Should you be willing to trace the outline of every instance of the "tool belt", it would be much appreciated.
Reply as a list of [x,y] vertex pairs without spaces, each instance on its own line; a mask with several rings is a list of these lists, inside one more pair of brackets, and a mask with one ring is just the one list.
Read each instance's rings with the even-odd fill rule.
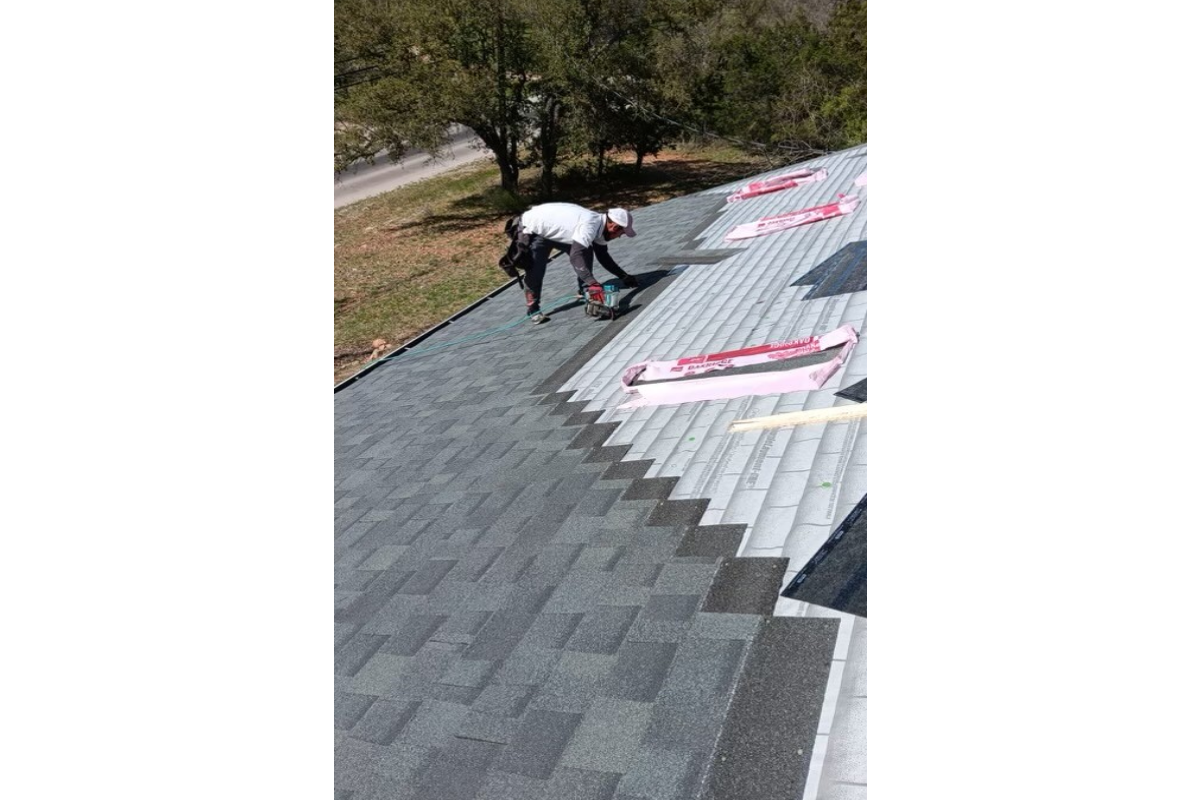
[[528,271],[533,262],[530,247],[530,236],[521,232],[521,215],[517,215],[506,222],[504,232],[509,240],[509,244],[504,255],[498,260],[498,265],[505,274],[512,278],[520,278],[519,271]]

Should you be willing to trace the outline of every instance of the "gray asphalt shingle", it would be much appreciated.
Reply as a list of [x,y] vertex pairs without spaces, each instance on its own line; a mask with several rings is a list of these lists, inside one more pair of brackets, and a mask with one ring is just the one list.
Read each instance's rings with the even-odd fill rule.
[[[679,500],[680,478],[648,474],[647,447],[607,443],[619,426],[557,391],[669,289],[664,253],[716,266],[692,241],[726,210],[723,198],[707,193],[637,210],[642,237],[614,242],[613,255],[628,268],[647,277],[644,288],[624,295],[642,309],[613,323],[595,322],[576,308],[554,313],[550,326],[518,325],[466,343],[455,339],[500,326],[523,312],[516,291],[505,291],[422,343],[420,348],[384,364],[336,394],[335,489],[336,790],[355,797],[556,800],[697,800],[724,724],[760,635],[773,572],[748,574],[755,602],[712,610],[739,573],[722,570],[744,530],[738,525],[704,526],[710,500],[692,495]],[[557,259],[547,273],[545,298],[574,293],[573,274]],[[818,643],[809,648],[814,660],[825,658]],[[770,671],[763,691],[781,684]],[[722,465],[751,458],[730,453]],[[782,634],[771,654],[787,648]]]

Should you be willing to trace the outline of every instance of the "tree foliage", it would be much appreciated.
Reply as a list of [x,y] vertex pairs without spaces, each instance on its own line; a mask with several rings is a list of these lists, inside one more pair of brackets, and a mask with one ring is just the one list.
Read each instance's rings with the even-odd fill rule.
[[[634,151],[638,163],[688,130],[799,151],[845,147],[866,140],[867,53],[865,0],[813,0],[474,0],[335,0],[335,74],[341,87],[335,94],[335,154],[337,168],[385,150],[397,160],[412,146],[434,151],[443,146],[453,123],[472,129],[495,155],[504,188],[516,192],[522,168],[541,167],[540,194],[552,195],[555,169],[565,159],[586,159],[594,176],[602,175],[613,150]],[[806,16],[805,6],[819,11],[821,28]]]

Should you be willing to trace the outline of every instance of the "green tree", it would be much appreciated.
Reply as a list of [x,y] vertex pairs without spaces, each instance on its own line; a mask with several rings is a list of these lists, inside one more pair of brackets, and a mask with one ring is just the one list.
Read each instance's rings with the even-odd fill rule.
[[552,191],[553,173],[560,156],[572,157],[587,154],[593,158],[593,175],[603,175],[606,153],[614,146],[631,146],[635,139],[647,140],[647,135],[635,136],[635,128],[641,120],[630,112],[629,103],[613,91],[617,85],[626,86],[644,72],[646,32],[641,4],[627,0],[534,0],[531,10],[538,20],[533,32],[537,62],[537,76],[530,90],[546,103],[539,117],[539,136],[534,150],[542,166],[542,193],[548,197]]
[[867,0],[847,0],[835,9],[829,25],[829,72],[837,88],[836,94],[823,105],[820,114],[832,131],[836,131],[836,137],[830,144],[835,147],[845,147],[867,140]]
[[[645,155],[655,152],[686,129],[801,151],[813,148],[836,149],[866,140],[867,63],[866,0],[736,0],[430,0],[335,0],[335,71],[345,89],[335,96],[337,166],[386,150],[398,160],[410,146],[438,151],[452,122],[471,128],[495,155],[504,188],[515,193],[522,168],[541,164],[540,195],[553,196],[555,169],[563,159],[589,156],[593,176],[603,175],[610,150],[632,149],[639,168]],[[820,11],[822,28],[807,19],[805,9]]]
[[471,129],[495,156],[503,188],[515,193],[520,172],[519,147],[531,130],[526,105],[527,68],[531,61],[527,21],[519,0],[337,0],[335,19],[335,53],[342,55],[372,53],[377,77],[364,84],[351,87],[335,101],[335,164],[341,168],[358,158],[370,158],[384,148],[393,160],[400,160],[409,147],[420,147],[436,153],[445,146],[451,126],[456,123]]

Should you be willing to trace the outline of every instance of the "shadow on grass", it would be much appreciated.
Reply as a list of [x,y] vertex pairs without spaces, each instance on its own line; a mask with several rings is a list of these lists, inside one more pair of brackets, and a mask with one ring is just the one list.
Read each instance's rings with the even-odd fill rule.
[[619,206],[630,208],[640,208],[680,195],[694,193],[756,174],[770,168],[768,163],[722,163],[684,157],[644,164],[639,172],[633,164],[618,163],[611,165],[601,178],[593,178],[581,167],[568,168],[556,181],[556,191],[552,199],[544,198],[537,193],[538,172],[534,171],[522,181],[523,195],[515,196],[496,187],[453,201],[447,211],[385,228],[394,233],[419,230],[438,235],[454,235],[477,229],[482,225],[495,225],[499,234],[505,220],[531,206],[544,202],[570,202],[587,207],[603,208]]

